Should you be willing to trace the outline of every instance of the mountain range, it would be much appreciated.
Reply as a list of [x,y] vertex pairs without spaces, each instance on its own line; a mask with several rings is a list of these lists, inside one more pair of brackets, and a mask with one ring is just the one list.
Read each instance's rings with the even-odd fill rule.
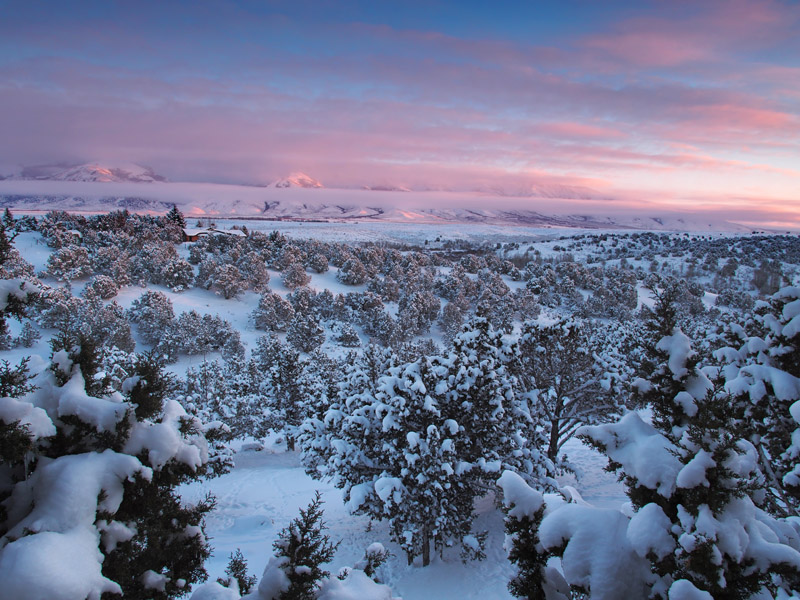
[[327,188],[319,181],[299,171],[265,186],[170,182],[147,167],[136,165],[107,165],[88,163],[82,165],[27,168],[0,181],[0,205],[17,211],[42,212],[53,210],[100,212],[125,209],[136,212],[163,213],[175,204],[187,217],[246,218],[304,221],[450,223],[501,225],[690,231],[748,231],[752,228],[730,222],[718,213],[683,212],[651,206],[644,208],[601,197],[592,190],[563,186],[532,186],[509,190],[499,188],[464,192],[442,191],[415,191],[387,184],[350,189]]

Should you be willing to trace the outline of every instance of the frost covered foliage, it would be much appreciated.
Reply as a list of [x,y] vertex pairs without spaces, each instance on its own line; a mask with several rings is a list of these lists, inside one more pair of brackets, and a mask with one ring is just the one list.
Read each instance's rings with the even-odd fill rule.
[[207,361],[187,371],[183,401],[185,408],[205,421],[219,421],[225,423],[234,438],[254,437],[259,439],[272,431],[284,434],[288,447],[294,448],[298,428],[305,416],[321,414],[328,406],[330,398],[336,394],[336,384],[340,378],[338,363],[323,353],[315,352],[302,356],[290,345],[268,335],[259,339],[250,360]]
[[[718,369],[701,369],[688,337],[675,324],[675,313],[667,296],[659,297],[651,324],[649,377],[636,383],[655,415],[651,425],[632,412],[616,423],[583,427],[577,432],[609,457],[609,466],[625,483],[632,508],[631,515],[579,505],[547,506],[533,551],[560,557],[565,584],[594,598],[642,597],[659,598],[740,598],[775,597],[797,590],[800,580],[800,533],[794,521],[776,519],[753,502],[762,496],[756,491],[762,480],[756,447],[730,421],[734,401],[724,381],[716,377]],[[557,576],[542,569],[541,562],[533,564],[532,576],[537,585],[560,585]],[[506,502],[513,507],[533,492],[519,493],[518,485]],[[530,510],[518,509],[533,521],[541,507],[529,500]],[[617,550],[611,556],[607,551],[608,539],[616,539]],[[522,535],[511,546],[521,554]]]
[[760,303],[753,322],[746,328],[734,324],[730,328],[730,346],[719,349],[714,355],[722,365],[722,372],[726,380],[725,388],[733,397],[732,426],[741,431],[757,450],[759,463],[765,476],[766,506],[773,513],[780,516],[797,515],[800,504],[800,407],[797,403],[800,398],[800,288],[788,287],[780,290],[767,302]]
[[555,462],[562,445],[570,439],[581,425],[609,421],[619,414],[623,393],[619,366],[600,357],[600,353],[604,350],[603,336],[593,336],[589,323],[575,319],[571,319],[548,325],[532,322],[525,323],[518,343],[519,351],[515,371],[534,405],[541,411],[549,429],[547,451],[548,458]]
[[0,345],[9,346],[9,332],[6,318],[11,317],[20,320],[27,316],[28,307],[38,296],[39,291],[38,287],[26,281],[19,279],[2,279],[0,282]]
[[[506,369],[509,349],[485,319],[478,319],[457,338],[452,355],[447,357],[425,356],[414,362],[393,366],[390,358],[371,350],[370,357],[384,360],[356,366],[347,373],[339,396],[321,418],[306,419],[301,437],[307,471],[313,476],[326,478],[345,491],[346,506],[352,512],[388,520],[394,539],[404,548],[410,561],[421,554],[423,565],[430,563],[431,543],[439,550],[455,542],[474,542],[481,538],[470,534],[474,499],[485,494],[502,468],[514,468],[536,482],[545,483],[552,466],[539,451],[531,414],[514,377]],[[472,549],[480,556],[480,546]]]
[[256,328],[268,331],[286,331],[294,316],[295,310],[289,302],[274,292],[267,292],[260,297],[259,303],[252,316]]
[[191,585],[206,578],[203,563],[210,551],[203,530],[203,517],[214,504],[210,499],[195,505],[183,504],[174,490],[178,484],[200,478],[206,470],[210,456],[202,422],[188,416],[178,403],[167,398],[159,366],[145,358],[136,365],[133,376],[124,381],[123,392],[103,392],[97,353],[91,342],[54,351],[51,369],[43,369],[29,383],[37,387],[13,386],[2,391],[12,395],[0,401],[0,448],[15,447],[21,431],[27,440],[26,452],[2,452],[0,470],[0,493],[6,498],[0,528],[0,584],[5,595],[16,598],[99,598],[101,594],[123,594],[127,598],[171,598],[187,592]]
[[[218,582],[200,586],[191,597],[191,600],[277,600],[281,598],[311,598],[315,600],[402,600],[394,597],[390,588],[375,581],[366,570],[369,564],[362,560],[354,568],[344,567],[336,578],[323,578],[312,594],[291,594],[283,590],[287,579],[280,567],[280,559],[273,558],[268,563],[261,582],[255,591],[242,597],[229,576],[228,582]],[[379,552],[378,547],[382,548],[381,544],[372,544],[366,553],[370,556],[370,551]],[[222,585],[229,582],[231,585]],[[301,572],[306,570],[301,568]]]
[[202,315],[194,310],[182,313],[176,320],[171,300],[161,292],[148,291],[132,303],[131,307],[127,312],[129,319],[137,325],[140,334],[145,342],[152,345],[154,350],[167,361],[174,362],[180,353],[192,355],[220,351],[225,358],[242,357],[243,349],[238,331],[234,330],[230,323],[216,315],[206,314]]

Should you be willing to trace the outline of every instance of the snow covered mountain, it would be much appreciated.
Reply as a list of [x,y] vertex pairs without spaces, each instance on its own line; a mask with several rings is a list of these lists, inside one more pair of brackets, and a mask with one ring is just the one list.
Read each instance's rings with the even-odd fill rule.
[[131,163],[127,164],[103,164],[94,162],[70,166],[64,165],[42,165],[23,168],[17,178],[53,181],[119,183],[142,183],[165,182],[166,178],[155,173],[152,168]]
[[301,172],[294,172],[287,176],[272,183],[266,187],[275,188],[302,188],[311,189],[324,187],[321,182]]
[[517,198],[538,198],[561,199],[587,200],[598,199],[605,199],[602,194],[590,188],[581,186],[555,185],[529,184],[521,186],[509,188],[494,186],[496,187],[481,188],[476,191],[502,197]]
[[370,191],[376,191],[399,192],[411,192],[412,190],[407,187],[390,184],[378,184],[374,185],[364,185],[362,189]]
[[736,224],[734,214],[710,211],[701,212],[648,205],[639,208],[611,199],[600,201],[596,199],[504,196],[477,192],[394,191],[320,188],[294,184],[284,188],[192,183],[166,183],[155,180],[146,186],[138,182],[148,179],[131,177],[124,181],[73,181],[65,179],[69,174],[63,173],[63,179],[0,180],[0,209],[6,206],[17,211],[42,212],[53,210],[100,212],[125,209],[137,212],[164,213],[174,204],[188,217],[252,218],[273,220],[450,224],[478,224],[494,226],[555,227],[681,231],[750,231],[754,227]]

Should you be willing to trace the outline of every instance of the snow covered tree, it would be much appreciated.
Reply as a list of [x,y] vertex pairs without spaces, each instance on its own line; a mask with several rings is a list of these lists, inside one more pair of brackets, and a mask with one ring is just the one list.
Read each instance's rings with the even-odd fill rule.
[[448,302],[442,309],[439,321],[439,325],[443,333],[444,339],[449,342],[455,337],[461,329],[464,321],[464,314],[455,302]]
[[515,364],[515,372],[536,408],[542,412],[549,429],[548,436],[547,457],[555,463],[562,445],[570,439],[581,425],[609,421],[618,415],[622,398],[616,375],[600,359],[598,354],[601,349],[597,340],[593,338],[588,324],[582,321],[571,319],[548,325],[531,322],[525,323],[518,342],[519,359]]
[[0,526],[0,578],[9,597],[60,597],[66,589],[75,597],[99,597],[103,594],[123,594],[129,598],[171,598],[187,592],[191,585],[206,578],[202,563],[210,551],[202,529],[203,517],[213,504],[210,500],[193,505],[180,501],[175,487],[204,475],[209,454],[201,422],[189,417],[177,403],[164,397],[157,365],[151,364],[125,383],[126,397],[99,386],[97,353],[91,340],[78,337],[79,347],[65,343],[70,336],[65,334],[63,348],[53,352],[53,367],[36,375],[36,391],[22,392],[14,403],[0,406],[0,421],[6,422],[9,409],[22,417],[31,446],[28,452],[30,470],[8,488],[7,517]]
[[494,329],[486,317],[478,315],[466,324],[454,341],[449,359],[448,385],[453,396],[453,406],[457,407],[455,417],[467,433],[467,455],[482,466],[470,472],[479,485],[489,486],[490,472],[502,466],[516,470],[543,487],[551,487],[553,466],[541,450],[546,445],[541,429],[541,414],[531,406],[510,366],[518,351],[516,346],[504,340],[501,332]]
[[23,324],[20,334],[15,340],[15,345],[21,346],[25,348],[30,348],[41,338],[41,334],[31,321],[26,320]]
[[316,492],[314,498],[305,509],[300,509],[300,515],[279,533],[278,539],[272,544],[276,555],[269,561],[259,586],[259,596],[266,600],[314,600],[321,581],[331,575],[321,567],[332,560],[340,543],[332,543],[330,537],[323,532],[328,528],[323,520],[322,502],[320,494]]
[[410,337],[426,333],[438,316],[440,308],[440,300],[429,291],[418,291],[410,294],[406,294],[401,297],[399,305],[398,322],[399,326],[406,336]]
[[328,259],[321,253],[315,253],[310,257],[308,266],[316,272],[319,273],[326,273],[329,269]]
[[423,565],[429,564],[432,545],[439,550],[454,542],[466,545],[476,554],[481,555],[480,534],[471,533],[474,500],[490,490],[497,473],[505,466],[523,472],[527,479],[548,486],[552,466],[537,446],[541,442],[515,379],[506,366],[512,350],[483,318],[456,338],[455,350],[448,358],[424,356],[415,361],[394,367],[386,354],[367,347],[374,370],[363,362],[347,368],[338,399],[321,418],[313,417],[304,422],[301,438],[307,471],[313,476],[329,478],[343,490],[348,510],[388,521],[395,541],[401,544],[410,560],[421,554]]
[[363,263],[356,257],[351,257],[340,267],[337,273],[337,279],[343,283],[349,285],[362,285],[367,279],[368,275]]
[[224,264],[215,273],[213,285],[215,291],[226,299],[234,298],[240,295],[248,286],[246,281],[244,281],[242,274],[236,266],[229,264]]
[[185,260],[180,258],[174,258],[163,265],[160,276],[163,283],[173,291],[180,291],[190,288],[195,277],[194,270],[191,264]]
[[70,281],[92,274],[92,269],[87,249],[81,246],[72,244],[56,250],[48,259],[46,270],[49,275],[62,281]]
[[268,331],[285,331],[289,326],[294,316],[294,309],[289,302],[274,292],[267,292],[261,296],[258,306],[253,313],[254,324],[256,328]]
[[172,303],[166,295],[157,291],[148,291],[133,302],[128,312],[129,319],[138,325],[139,332],[146,343],[157,344],[164,333],[175,326],[175,317]]
[[237,265],[249,287],[255,291],[260,292],[267,289],[270,277],[264,258],[258,252],[252,251],[243,256]]
[[321,345],[325,340],[325,334],[324,330],[317,321],[316,317],[309,315],[296,314],[289,327],[286,338],[288,342],[302,352],[308,353]]
[[547,600],[548,594],[544,591],[548,581],[547,562],[549,556],[540,543],[539,530],[545,510],[545,503],[541,494],[528,487],[520,476],[510,471],[505,471],[498,482],[503,491],[503,499],[507,514],[505,521],[506,539],[506,547],[509,561],[517,567],[517,572],[507,586],[512,596],[534,600]]
[[293,292],[287,295],[287,299],[293,307],[296,315],[299,314],[306,316],[316,314],[316,293],[307,286],[303,286],[298,288]]
[[306,272],[305,268],[301,262],[293,262],[284,270],[283,277],[283,284],[289,289],[293,289],[307,285],[311,282],[311,277]]
[[361,345],[361,340],[354,326],[348,323],[341,323],[338,329],[338,333],[336,337],[336,341],[343,346],[353,348]]
[[248,574],[247,566],[247,562],[241,552],[238,548],[235,552],[230,555],[229,563],[225,570],[227,577],[225,580],[221,579],[216,580],[224,586],[235,589],[235,591],[241,594],[248,594],[253,586],[257,583],[257,577]]
[[726,381],[726,389],[734,398],[731,409],[732,426],[749,440],[757,450],[761,469],[765,476],[765,507],[778,516],[798,515],[800,510],[800,447],[795,440],[798,433],[798,416],[792,407],[800,398],[800,306],[800,288],[788,287],[780,290],[769,299],[769,303],[762,303],[747,331],[737,324],[732,324],[729,339],[732,345],[715,351],[715,357],[719,358]]
[[[572,504],[546,512],[538,531],[542,551],[560,556],[566,582],[560,582],[554,574],[551,584],[565,583],[593,597],[616,597],[631,596],[657,598],[753,598],[796,590],[800,579],[800,540],[792,523],[775,519],[757,506],[749,495],[760,478],[755,448],[730,423],[732,400],[722,381],[709,379],[718,369],[700,369],[689,339],[671,322],[676,310],[666,295],[658,300],[651,327],[649,372],[652,380],[640,380],[636,385],[646,396],[654,415],[652,424],[644,422],[636,413],[629,413],[616,423],[582,427],[577,433],[609,457],[609,467],[624,481],[633,510],[633,516]],[[608,551],[598,539],[602,534],[622,541],[612,557],[599,558]]]
[[267,410],[266,422],[263,426],[266,430],[281,431],[285,434],[288,450],[294,450],[297,430],[306,414],[308,399],[302,396],[299,384],[303,368],[299,353],[294,347],[271,336],[267,336],[260,339],[254,355],[254,368],[259,381],[260,393],[265,399]]
[[93,290],[101,299],[106,300],[110,299],[117,295],[119,287],[111,278],[105,275],[94,275],[84,288],[84,296],[87,290]]

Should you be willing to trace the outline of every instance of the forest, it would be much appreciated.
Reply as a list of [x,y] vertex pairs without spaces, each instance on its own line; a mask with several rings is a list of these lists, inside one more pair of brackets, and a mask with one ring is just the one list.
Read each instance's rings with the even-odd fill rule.
[[[0,587],[12,598],[376,599],[398,598],[393,574],[406,567],[421,572],[442,563],[499,560],[486,541],[501,534],[507,595],[532,599],[613,598],[699,599],[792,598],[800,594],[800,237],[789,234],[696,234],[635,231],[543,230],[522,239],[474,243],[445,232],[420,243],[327,241],[283,234],[266,222],[191,223],[175,208],[163,217],[129,213],[2,216],[0,239]],[[316,493],[291,521],[277,523],[269,553],[249,562],[238,547],[215,582],[206,567],[214,548],[205,528],[219,507],[213,493],[188,501],[181,493],[237,470],[246,456],[270,452],[295,458],[309,478],[339,490],[344,511],[368,524],[370,540],[338,573],[327,570],[341,548],[324,516],[331,503]],[[581,476],[566,449],[582,446],[600,454],[626,499],[615,509],[586,502],[572,483]],[[482,528],[478,512],[498,514],[503,532]]]

